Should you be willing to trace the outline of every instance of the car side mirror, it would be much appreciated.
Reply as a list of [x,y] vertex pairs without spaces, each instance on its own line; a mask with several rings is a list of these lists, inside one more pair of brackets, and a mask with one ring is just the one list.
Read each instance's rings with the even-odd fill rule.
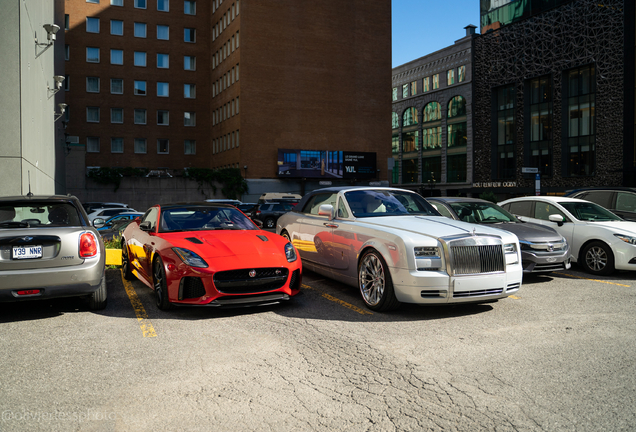
[[332,205],[328,204],[322,204],[324,205],[320,205],[318,213],[319,216],[328,216],[329,220],[332,220],[334,217],[334,209]]
[[143,232],[144,231],[150,232],[152,229],[152,225],[150,221],[145,221],[140,224],[140,228]]
[[558,214],[550,214],[548,218],[550,222],[555,222],[559,225],[557,226],[562,226],[564,223],[564,218],[562,215]]
[[105,220],[102,218],[95,218],[93,222],[93,227],[97,228],[97,229],[101,228],[105,226]]

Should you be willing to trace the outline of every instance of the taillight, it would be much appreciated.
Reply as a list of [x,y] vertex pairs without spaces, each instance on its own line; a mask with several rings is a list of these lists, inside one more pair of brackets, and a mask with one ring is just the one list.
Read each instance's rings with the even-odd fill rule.
[[17,291],[17,295],[22,296],[27,295],[25,296],[31,295],[35,295],[40,294],[41,289],[32,289],[30,290],[21,290]]
[[81,235],[79,245],[79,258],[87,258],[96,256],[98,251],[98,243],[94,235],[90,232],[86,232]]

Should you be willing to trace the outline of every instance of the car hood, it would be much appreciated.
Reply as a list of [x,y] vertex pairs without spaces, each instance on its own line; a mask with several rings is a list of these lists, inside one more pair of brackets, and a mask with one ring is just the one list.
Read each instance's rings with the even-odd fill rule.
[[532,242],[561,242],[562,236],[556,232],[553,228],[533,223],[510,222],[508,223],[503,223],[489,224],[490,227],[506,230],[516,235],[521,240]]
[[498,236],[502,238],[507,237],[512,237],[509,232],[496,228],[485,225],[479,225],[455,220],[441,216],[384,216],[386,217],[359,218],[356,222],[371,226],[379,226],[389,229],[396,229],[402,231],[407,231],[417,235],[424,235],[439,238],[461,235],[481,234]]
[[256,260],[269,256],[284,258],[284,249],[285,239],[275,234],[260,230],[218,230],[216,231],[207,231],[193,232],[186,235],[168,235],[164,237],[174,246],[187,249],[197,254],[207,261],[218,258],[237,257],[249,265],[251,260]]
[[629,234],[633,236],[636,235],[636,222],[626,221],[608,221],[606,222],[586,222],[587,225],[591,227],[601,227],[606,228],[618,233],[622,233]]

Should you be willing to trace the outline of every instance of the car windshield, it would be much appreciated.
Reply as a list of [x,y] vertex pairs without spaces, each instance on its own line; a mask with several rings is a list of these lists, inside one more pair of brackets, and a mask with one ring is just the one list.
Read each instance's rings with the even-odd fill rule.
[[412,215],[441,216],[437,210],[420,196],[411,192],[391,190],[362,190],[347,192],[344,195],[354,216],[358,218],[363,217],[391,216],[402,215]]
[[600,222],[601,221],[619,221],[623,219],[608,210],[597,204],[589,202],[560,202],[558,203],[567,210],[576,218],[582,221]]
[[257,226],[237,209],[233,207],[197,206],[186,206],[182,207],[174,207],[162,208],[159,232],[197,231],[204,230],[259,230]]
[[59,202],[54,203],[48,202],[31,202],[27,203],[4,203],[0,204],[0,228],[20,228],[43,227],[81,226],[79,215],[77,209],[71,204]]
[[492,203],[476,202],[451,202],[450,205],[461,220],[473,223],[492,223],[513,222],[517,222],[516,218],[505,210],[497,205]]

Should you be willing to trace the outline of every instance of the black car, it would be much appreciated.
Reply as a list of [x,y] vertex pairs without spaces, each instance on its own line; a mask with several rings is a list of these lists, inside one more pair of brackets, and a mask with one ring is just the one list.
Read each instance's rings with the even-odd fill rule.
[[636,188],[620,187],[600,187],[594,188],[577,189],[566,194],[567,197],[581,199],[593,202],[609,210],[624,219],[630,221],[636,221]]
[[279,217],[293,209],[296,203],[282,202],[268,202],[258,206],[256,210],[252,212],[251,218],[253,219],[262,221],[264,228],[269,229],[274,228]]
[[551,272],[570,268],[569,246],[564,238],[552,228],[545,226],[521,221],[501,207],[489,201],[474,198],[452,197],[425,198],[429,203],[433,204],[441,214],[452,219],[479,224],[490,224],[497,228],[511,232],[518,237],[521,249],[523,272],[528,273]]

